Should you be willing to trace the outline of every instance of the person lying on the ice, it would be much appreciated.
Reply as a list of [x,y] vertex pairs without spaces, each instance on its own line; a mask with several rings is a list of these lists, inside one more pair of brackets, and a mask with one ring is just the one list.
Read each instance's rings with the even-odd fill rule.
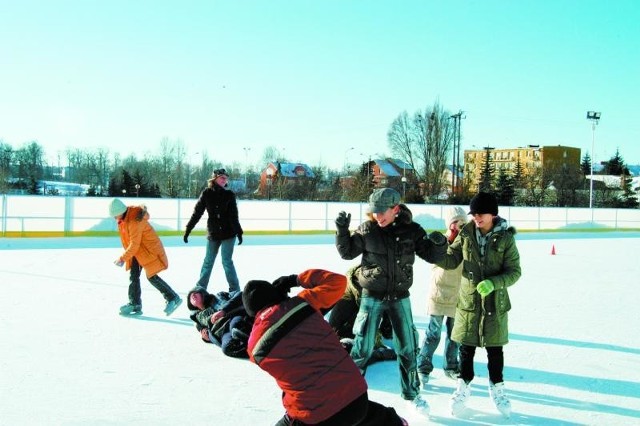
[[203,341],[214,344],[220,347],[225,355],[232,357],[248,358],[247,350],[247,343],[252,324],[252,320],[247,314],[242,303],[242,292],[236,292],[231,294],[227,292],[220,292],[215,295],[210,294],[203,287],[197,287],[188,293],[187,304],[192,313],[190,317],[195,323]]

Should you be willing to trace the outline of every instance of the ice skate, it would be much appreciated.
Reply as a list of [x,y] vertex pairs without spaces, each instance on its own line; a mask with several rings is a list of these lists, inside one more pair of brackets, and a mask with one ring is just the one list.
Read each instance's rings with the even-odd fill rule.
[[429,414],[430,408],[428,402],[425,400],[419,395],[412,400],[408,400],[409,405],[420,414],[426,416],[430,415]]
[[504,387],[504,382],[494,384],[490,384],[489,389],[489,393],[492,400],[498,410],[504,417],[509,418],[511,413],[511,407],[510,400],[506,397]]
[[120,315],[127,316],[137,315],[141,315],[143,313],[140,304],[135,304],[129,303],[120,307]]
[[169,316],[181,305],[182,301],[182,299],[178,296],[175,297],[175,298],[167,302],[166,306],[164,310],[165,314]]
[[470,395],[470,387],[463,379],[457,378],[457,387],[451,397],[450,404],[450,408],[452,416],[459,416],[464,411],[466,407],[466,403]]

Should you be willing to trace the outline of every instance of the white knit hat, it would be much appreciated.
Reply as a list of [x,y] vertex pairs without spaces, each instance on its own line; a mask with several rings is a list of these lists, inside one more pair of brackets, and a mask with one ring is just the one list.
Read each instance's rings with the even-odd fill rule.
[[452,207],[445,212],[445,224],[447,227],[452,223],[459,220],[466,221],[467,219],[467,215],[464,209],[460,207]]
[[114,199],[113,199],[109,206],[109,214],[112,218],[113,217],[119,216],[124,213],[127,209],[126,205],[120,200],[116,198]]

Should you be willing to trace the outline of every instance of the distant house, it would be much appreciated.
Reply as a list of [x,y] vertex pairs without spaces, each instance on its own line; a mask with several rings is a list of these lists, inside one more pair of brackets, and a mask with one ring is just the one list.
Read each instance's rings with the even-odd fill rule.
[[289,188],[293,186],[306,184],[315,179],[315,175],[312,169],[307,165],[303,163],[295,163],[274,161],[267,164],[266,168],[262,172],[260,176],[260,183],[257,192],[262,196],[269,199],[273,197],[276,193],[274,190],[277,184],[281,191],[284,188]]
[[[367,174],[367,180],[371,183],[374,188],[392,187],[402,193],[407,190],[418,188],[418,180],[412,166],[400,159],[387,158],[385,159],[373,159],[363,163],[363,168]],[[344,190],[349,190],[353,188],[356,178],[353,175],[340,178],[341,185]]]
[[400,192],[403,192],[403,182],[407,189],[413,188],[418,183],[412,166],[400,159],[386,158],[388,159],[374,159],[369,162],[369,168],[372,172],[372,179],[374,187],[388,187],[396,189]]

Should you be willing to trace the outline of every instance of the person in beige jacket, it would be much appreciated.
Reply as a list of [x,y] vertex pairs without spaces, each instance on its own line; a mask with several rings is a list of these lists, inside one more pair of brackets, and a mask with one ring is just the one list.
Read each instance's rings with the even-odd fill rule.
[[[429,316],[429,320],[424,340],[417,359],[420,378],[423,386],[428,383],[430,374],[433,370],[433,355],[440,342],[443,322],[446,326],[446,335],[443,365],[445,375],[455,380],[459,372],[458,354],[459,344],[451,339],[451,333],[453,328],[459,289],[461,283],[462,263],[456,269],[447,270],[434,265],[432,271],[427,305]],[[448,229],[445,234],[450,245],[454,241],[460,230],[467,220],[467,215],[461,207],[452,207],[445,213],[445,221]]]

